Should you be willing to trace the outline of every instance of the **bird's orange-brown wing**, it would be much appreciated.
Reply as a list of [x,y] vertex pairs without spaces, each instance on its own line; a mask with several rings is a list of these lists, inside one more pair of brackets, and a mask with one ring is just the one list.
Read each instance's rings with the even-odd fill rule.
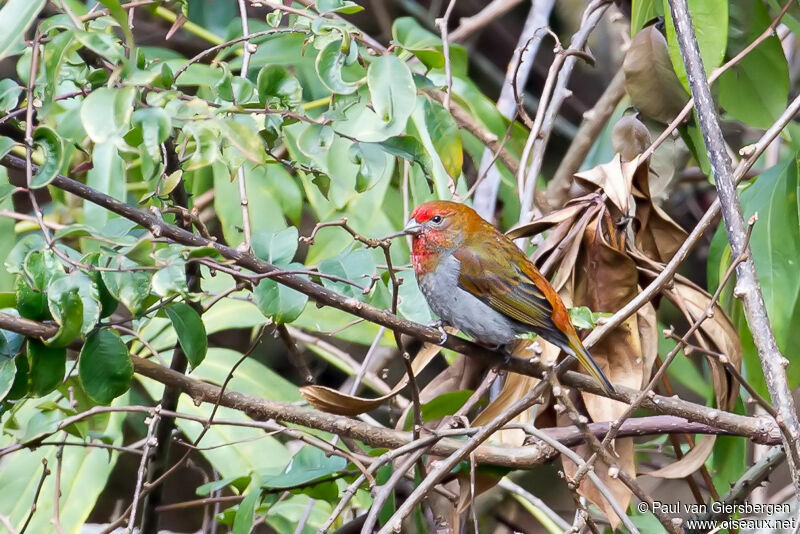
[[495,310],[523,324],[530,325],[533,330],[550,330],[554,328],[552,318],[553,306],[521,263],[517,254],[510,255],[501,251],[479,254],[472,247],[462,247],[454,252],[454,256],[460,261],[459,284],[461,288],[473,295]]

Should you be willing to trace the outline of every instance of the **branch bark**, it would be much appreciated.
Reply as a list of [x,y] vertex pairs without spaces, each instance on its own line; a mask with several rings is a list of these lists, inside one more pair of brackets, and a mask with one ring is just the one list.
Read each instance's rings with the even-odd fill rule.
[[686,0],[670,0],[670,10],[675,24],[677,37],[694,101],[699,123],[707,150],[733,257],[741,256],[747,258],[737,266],[737,283],[733,294],[742,299],[748,324],[760,358],[765,380],[778,415],[779,424],[784,430],[783,437],[795,490],[800,492],[800,427],[785,372],[788,361],[781,353],[777,345],[766,310],[747,238],[747,228],[743,217],[729,158],[701,58]]

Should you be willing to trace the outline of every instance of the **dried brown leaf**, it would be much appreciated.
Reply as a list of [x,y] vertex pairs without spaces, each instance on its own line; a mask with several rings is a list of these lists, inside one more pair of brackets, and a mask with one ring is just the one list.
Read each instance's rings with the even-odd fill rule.
[[672,67],[666,39],[655,26],[649,26],[638,32],[632,40],[623,62],[626,90],[630,97],[633,105],[643,114],[659,122],[668,123],[677,116],[690,97],[680,83]]
[[572,203],[561,209],[552,212],[527,223],[512,228],[506,232],[506,236],[513,240],[522,237],[529,237],[538,234],[566,221],[574,220],[586,206],[588,202],[580,202],[578,203]]
[[[375,409],[399,393],[408,383],[408,375],[404,376],[388,394],[375,398],[366,398],[345,394],[337,390],[328,387],[316,385],[304,386],[298,389],[305,399],[315,408],[325,412],[339,415],[352,416],[359,415]],[[441,346],[430,343],[425,343],[412,362],[412,370],[416,376],[426,367],[441,350]]]
[[611,161],[596,166],[591,169],[577,173],[573,176],[601,188],[605,192],[611,202],[624,214],[630,214],[632,209],[631,200],[633,176],[639,166],[639,155],[635,156],[631,161],[623,162],[620,153],[616,153]]
[[636,217],[639,223],[639,228],[635,236],[635,241],[637,248],[650,258],[658,262],[667,263],[674,255],[686,239],[687,233],[658,206],[648,199],[637,202]]

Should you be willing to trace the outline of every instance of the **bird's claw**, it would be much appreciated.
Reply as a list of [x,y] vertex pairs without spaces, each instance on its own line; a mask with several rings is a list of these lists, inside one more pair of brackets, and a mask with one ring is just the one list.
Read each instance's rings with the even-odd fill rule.
[[433,322],[430,326],[437,329],[441,333],[438,343],[441,347],[445,344],[448,338],[448,334],[444,328],[445,324],[443,321],[440,320]]

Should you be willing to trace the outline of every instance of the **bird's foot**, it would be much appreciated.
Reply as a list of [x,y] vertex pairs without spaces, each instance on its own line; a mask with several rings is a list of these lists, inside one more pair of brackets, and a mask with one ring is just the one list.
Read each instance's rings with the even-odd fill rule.
[[447,342],[448,334],[445,329],[446,323],[441,320],[437,320],[430,324],[429,327],[435,328],[439,331],[441,335],[438,344],[442,346]]

